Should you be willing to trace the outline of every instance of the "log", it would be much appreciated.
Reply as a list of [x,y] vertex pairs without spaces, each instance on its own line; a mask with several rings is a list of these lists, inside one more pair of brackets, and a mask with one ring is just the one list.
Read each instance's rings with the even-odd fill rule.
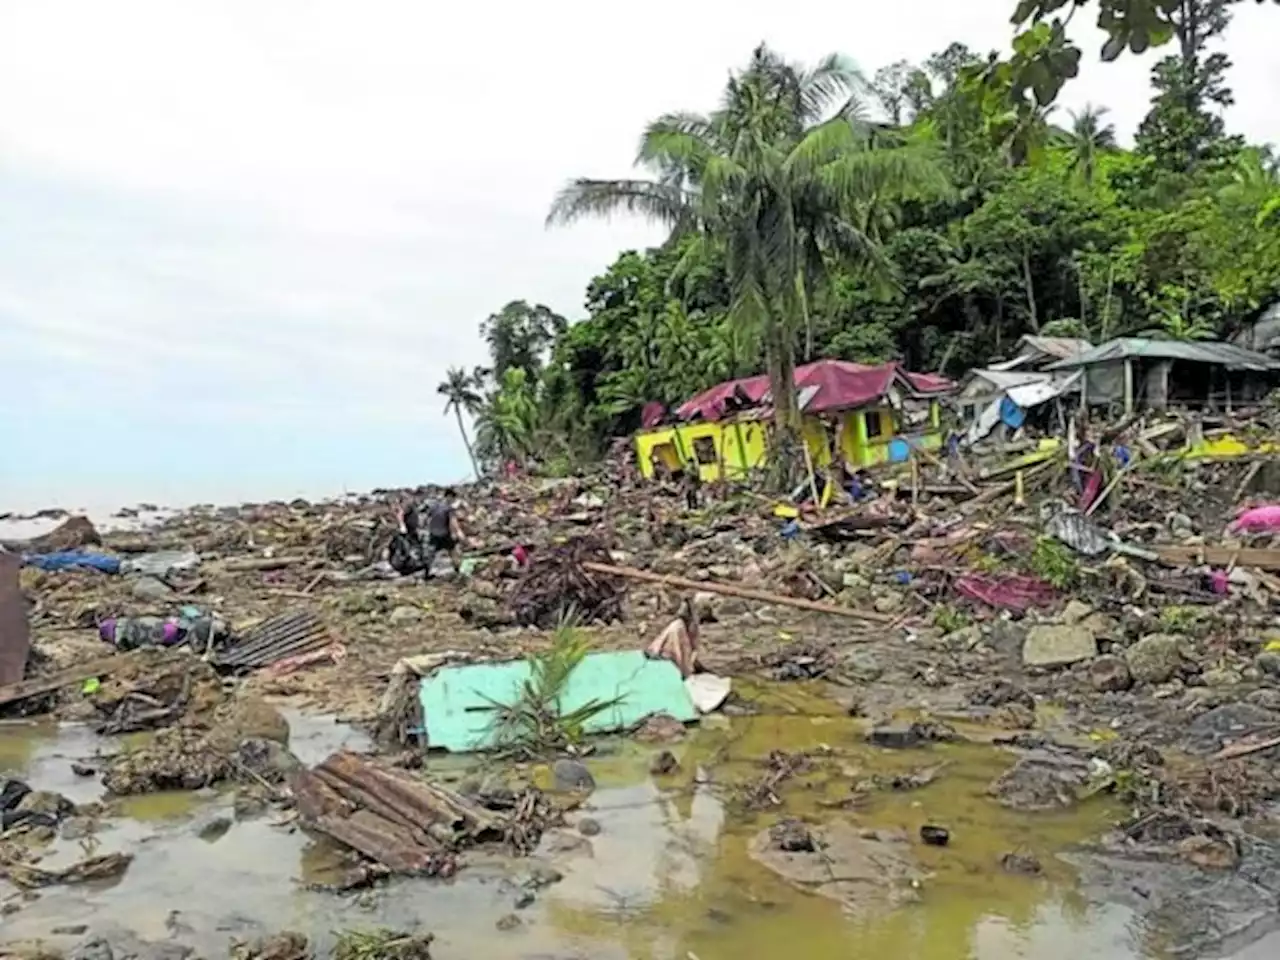
[[1151,549],[1161,562],[1177,566],[1205,564],[1213,566],[1226,567],[1234,562],[1236,566],[1274,571],[1280,571],[1280,549],[1266,548],[1244,548],[1201,546],[1159,546]]
[[222,569],[227,572],[271,571],[305,563],[313,559],[308,556],[283,556],[270,558],[251,558],[229,559],[223,563]]
[[854,609],[796,597],[711,581],[696,581],[673,575],[665,575],[628,567],[620,567],[586,560],[582,567],[590,572],[673,587],[679,589],[712,593],[855,619],[860,619],[875,623],[888,624],[898,620],[896,616]]
[[130,651],[97,660],[59,672],[50,676],[28,680],[0,687],[0,706],[42,695],[55,692],[65,687],[81,683],[91,678],[102,677],[122,668],[139,651]]

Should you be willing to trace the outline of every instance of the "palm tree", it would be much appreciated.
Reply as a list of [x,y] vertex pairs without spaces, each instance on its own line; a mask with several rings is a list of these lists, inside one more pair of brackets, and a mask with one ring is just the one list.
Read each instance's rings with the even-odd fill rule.
[[794,468],[787,453],[794,450],[799,424],[794,384],[795,344],[801,323],[811,339],[810,292],[813,284],[825,278],[828,258],[839,257],[885,274],[887,265],[878,244],[861,226],[865,209],[892,197],[940,193],[950,187],[938,162],[919,145],[881,146],[862,117],[860,94],[867,85],[855,69],[834,55],[809,70],[787,63],[763,46],[756,49],[747,68],[730,79],[718,109],[711,114],[673,113],[653,121],[643,134],[636,164],[650,171],[652,179],[574,180],[560,192],[549,213],[548,224],[565,224],[586,217],[624,212],[643,215],[670,227],[674,235],[697,234],[686,247],[682,262],[704,262],[709,248],[723,251],[732,292],[730,318],[763,346],[769,375],[782,475]]
[[453,411],[476,477],[480,477],[477,460],[462,417],[463,410],[473,416],[481,409],[482,399],[478,390],[479,382],[478,378],[460,367],[452,367],[447,370],[446,377],[438,386],[437,392],[448,399],[443,412]]
[[1080,176],[1086,184],[1092,184],[1096,174],[1099,156],[1118,147],[1114,124],[1103,122],[1109,108],[1096,106],[1087,103],[1080,112],[1070,112],[1073,127],[1060,138],[1061,145],[1070,152],[1070,168]]

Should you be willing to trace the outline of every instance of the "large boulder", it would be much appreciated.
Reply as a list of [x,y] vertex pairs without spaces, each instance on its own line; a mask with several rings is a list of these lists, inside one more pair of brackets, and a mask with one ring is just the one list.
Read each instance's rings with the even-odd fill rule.
[[1144,637],[1125,651],[1125,658],[1135,682],[1156,684],[1167,682],[1178,673],[1183,663],[1181,651],[1182,637],[1171,634],[1151,634]]
[[1022,657],[1024,665],[1032,667],[1048,667],[1065,666],[1096,657],[1098,652],[1096,638],[1091,631],[1078,625],[1038,625],[1029,630],[1023,646]]

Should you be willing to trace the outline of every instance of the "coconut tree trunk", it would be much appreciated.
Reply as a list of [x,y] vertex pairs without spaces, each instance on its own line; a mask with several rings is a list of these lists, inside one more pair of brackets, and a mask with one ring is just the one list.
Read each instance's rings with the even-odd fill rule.
[[774,409],[775,440],[770,459],[771,472],[778,490],[789,489],[798,475],[801,456],[800,414],[798,409],[795,382],[794,345],[786,325],[776,315],[769,318],[766,338],[770,387]]
[[478,481],[481,477],[473,448],[466,430],[464,422],[461,416],[460,407],[456,404],[454,408],[458,426],[463,439],[473,470],[475,477]]

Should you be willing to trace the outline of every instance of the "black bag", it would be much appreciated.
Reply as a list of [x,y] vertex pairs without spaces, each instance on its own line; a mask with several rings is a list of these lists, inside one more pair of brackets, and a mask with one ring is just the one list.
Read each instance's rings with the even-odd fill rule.
[[424,570],[424,563],[422,545],[418,539],[402,532],[397,531],[393,536],[388,547],[388,561],[393,570],[402,576],[406,576]]

